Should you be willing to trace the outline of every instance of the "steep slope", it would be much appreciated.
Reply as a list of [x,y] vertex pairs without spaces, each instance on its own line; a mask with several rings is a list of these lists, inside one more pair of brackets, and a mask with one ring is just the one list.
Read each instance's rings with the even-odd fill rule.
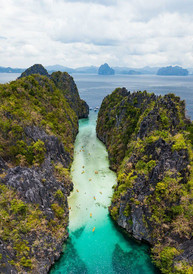
[[89,110],[89,106],[87,105],[85,101],[81,100],[79,95],[77,87],[72,77],[66,72],[61,72],[57,71],[59,72],[54,72],[51,74],[51,78],[54,82],[57,88],[58,88],[63,91],[63,93],[68,102],[71,107],[76,113],[79,118],[84,118],[88,117]]
[[192,273],[193,269],[193,239],[192,235],[193,225],[193,126],[190,120],[185,117],[185,103],[173,94],[169,94],[164,96],[157,96],[143,92],[131,93],[124,89],[119,88],[104,99],[98,115],[97,130],[97,135],[106,145],[109,152],[109,157],[112,168],[118,172],[118,184],[114,188],[114,194],[112,198],[112,203],[109,209],[111,215],[116,222],[128,232],[132,234],[134,238],[148,242],[153,246],[152,250],[155,263],[161,269],[163,273]]
[[51,265],[59,257],[62,250],[62,245],[68,234],[67,230],[68,220],[68,210],[67,197],[73,187],[69,174],[69,170],[73,156],[73,145],[78,129],[78,118],[76,113],[70,106],[66,99],[70,87],[64,96],[64,91],[59,89],[51,79],[46,76],[42,76],[39,74],[33,74],[4,85],[0,85],[0,96],[1,100],[0,113],[0,227],[0,272],[5,273],[22,273],[26,272],[37,273],[47,273]]

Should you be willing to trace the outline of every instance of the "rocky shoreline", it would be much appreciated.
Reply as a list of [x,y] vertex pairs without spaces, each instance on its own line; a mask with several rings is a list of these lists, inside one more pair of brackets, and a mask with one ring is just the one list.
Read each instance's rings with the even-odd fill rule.
[[185,115],[185,103],[173,94],[169,94],[162,97],[147,93],[146,91],[130,93],[124,88],[119,88],[105,98],[99,112],[97,126],[97,133],[98,137],[106,146],[108,150],[111,168],[117,172],[118,178],[118,183],[114,190],[114,194],[112,200],[109,210],[112,217],[118,225],[122,227],[136,239],[146,241],[152,245],[153,260],[163,273],[190,273],[193,269],[193,240],[192,236],[193,222],[193,213],[192,209],[193,193],[192,179],[193,177],[193,153],[192,149],[193,141],[193,127],[192,123]]
[[88,106],[79,96],[77,88],[72,77],[66,73],[56,72],[49,76],[45,73],[45,69],[40,65],[35,65],[30,68],[16,81],[0,86],[0,94],[2,101],[2,106],[0,112],[1,131],[0,136],[0,211],[1,218],[0,225],[0,273],[47,273],[52,265],[60,256],[63,244],[68,236],[67,226],[69,213],[67,199],[73,187],[69,172],[73,157],[73,146],[78,130],[78,118],[88,117]]

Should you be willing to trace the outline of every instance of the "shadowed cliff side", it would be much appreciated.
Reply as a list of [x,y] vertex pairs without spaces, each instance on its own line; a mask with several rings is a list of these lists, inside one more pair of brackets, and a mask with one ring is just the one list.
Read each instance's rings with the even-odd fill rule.
[[80,118],[87,118],[88,116],[89,111],[89,107],[86,102],[81,99],[80,98],[77,87],[72,77],[66,72],[62,72],[58,71],[59,72],[54,72],[51,74],[51,78],[54,82],[57,88],[58,88],[63,91],[63,93],[68,102],[71,107],[76,113],[79,119]]
[[193,142],[193,126],[191,121],[186,118],[185,113],[185,103],[173,94],[169,94],[164,96],[157,96],[153,94],[148,94],[147,91],[130,93],[124,88],[119,88],[104,99],[98,115],[97,130],[97,134],[100,140],[104,142],[108,149],[111,166],[118,174],[118,183],[115,187],[111,205],[109,209],[111,215],[113,219],[136,239],[149,242],[153,247],[152,249],[154,261],[163,273],[191,273],[193,270],[193,240],[192,236],[193,222],[193,152],[192,148]]
[[[50,267],[59,257],[62,250],[62,246],[68,235],[67,229],[69,212],[68,211],[67,197],[73,188],[69,174],[69,170],[73,157],[73,146],[78,130],[78,117],[75,111],[69,104],[66,98],[71,89],[66,85],[65,93],[59,88],[55,84],[49,77],[40,75],[36,70],[36,74],[28,75],[8,84],[0,85],[0,97],[1,101],[0,112],[0,222],[0,272],[5,273],[22,273],[26,272],[35,273],[47,273]],[[82,102],[76,94],[75,101],[80,100],[80,107]],[[72,101],[74,95],[71,94]],[[85,113],[84,106],[82,112]],[[81,114],[81,107],[79,111]]]

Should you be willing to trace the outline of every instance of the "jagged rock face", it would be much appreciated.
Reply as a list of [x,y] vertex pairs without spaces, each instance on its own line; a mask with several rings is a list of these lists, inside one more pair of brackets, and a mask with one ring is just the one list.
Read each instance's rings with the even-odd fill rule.
[[[73,188],[72,182],[68,179],[68,183],[65,178],[65,182],[57,181],[54,175],[53,167],[49,159],[45,159],[44,167],[34,169],[28,168],[16,167],[8,170],[8,173],[2,183],[13,189],[17,190],[18,198],[26,202],[26,203],[38,205],[42,213],[38,214],[41,216],[43,224],[38,228],[33,229],[30,233],[21,234],[20,241],[28,243],[29,250],[28,259],[36,259],[36,267],[33,267],[33,273],[47,273],[50,267],[59,257],[62,250],[62,246],[68,235],[67,229],[68,219],[68,211],[67,196]],[[16,252],[14,252],[14,241],[10,240],[2,241],[3,257],[1,261],[3,266],[0,269],[4,273],[11,273],[9,269],[14,269],[16,274],[17,273],[16,269],[10,265],[7,261],[15,261]],[[51,231],[44,231],[44,229],[48,228],[52,229],[51,222],[56,222],[57,219],[58,226],[63,226],[60,237],[54,236]],[[58,217],[53,206],[58,204],[63,211],[62,216]],[[60,190],[62,194],[62,198],[57,196],[58,190]],[[31,268],[23,268],[28,272]],[[42,229],[43,225],[47,226]],[[33,214],[32,216],[29,218],[33,218]],[[26,222],[28,222],[27,218]]]
[[85,101],[81,100],[79,95],[77,87],[72,77],[66,72],[55,72],[51,74],[51,78],[54,82],[57,88],[61,89],[63,92],[68,102],[71,107],[76,113],[79,118],[87,118],[89,113],[89,107]]
[[[67,229],[68,221],[68,208],[67,197],[73,188],[73,185],[70,179],[67,175],[61,177],[54,168],[53,163],[61,164],[61,167],[68,167],[71,162],[70,154],[64,150],[63,146],[55,136],[49,136],[44,132],[36,127],[28,128],[26,130],[27,135],[35,140],[41,140],[45,142],[46,150],[46,155],[43,162],[40,167],[27,168],[18,166],[14,168],[9,168],[6,172],[6,176],[1,181],[1,183],[16,191],[17,198],[29,204],[33,204],[40,209],[42,213],[38,213],[41,217],[44,228],[43,230],[40,225],[39,229],[34,228],[31,232],[21,235],[19,241],[27,242],[30,252],[26,257],[30,260],[36,260],[36,266],[33,267],[33,273],[47,273],[50,267],[59,257],[62,250],[62,246],[68,235]],[[15,243],[13,239],[2,241],[2,243],[0,250],[2,249],[2,257],[1,261],[3,266],[0,269],[3,273],[11,273],[11,270],[17,273],[15,267],[9,264],[8,261],[15,261],[16,252],[14,252],[14,247]],[[59,237],[52,234],[48,229],[52,230],[52,221],[54,226],[58,227],[58,231],[61,230]],[[62,214],[58,216],[57,210],[61,210]],[[31,268],[25,267],[26,272]],[[30,218],[33,218],[34,212]]]
[[36,64],[32,66],[31,67],[24,71],[18,79],[34,74],[40,74],[40,75],[49,77],[49,75],[46,69],[40,64]]
[[27,137],[31,138],[34,142],[38,142],[36,141],[41,140],[44,142],[46,150],[47,157],[48,157],[50,161],[58,162],[62,163],[63,166],[67,168],[70,164],[71,160],[71,156],[69,152],[65,151],[65,149],[62,143],[60,142],[59,141],[57,137],[48,135],[44,130],[35,126],[28,126],[24,128],[24,131]]
[[[68,235],[67,227],[69,214],[67,198],[73,188],[72,182],[69,175],[69,170],[73,157],[73,146],[78,130],[78,114],[87,117],[86,103],[80,99],[75,84],[69,75],[61,83],[61,87],[57,86],[54,81],[46,76],[36,75],[38,71],[33,68],[28,71],[30,77],[23,77],[6,85],[1,85],[0,90],[1,107],[0,112],[0,218],[0,273],[47,273],[52,265],[59,257],[62,250],[62,246]],[[72,108],[68,102],[68,98],[72,99]],[[78,113],[74,111],[76,104],[79,108]]]
[[144,92],[130,93],[123,89],[117,89],[110,95],[105,98],[99,112],[97,124],[97,135],[106,145],[108,149],[111,166],[118,174],[118,185],[116,186],[111,205],[109,209],[111,215],[115,221],[135,238],[149,242],[154,247],[152,251],[154,255],[154,259],[158,267],[165,273],[174,273],[178,271],[185,273],[192,271],[193,259],[191,255],[192,248],[193,210],[192,212],[193,189],[192,185],[193,173],[193,153],[192,149],[193,139],[191,136],[193,126],[190,120],[185,117],[185,103],[180,98],[170,94],[162,97]]

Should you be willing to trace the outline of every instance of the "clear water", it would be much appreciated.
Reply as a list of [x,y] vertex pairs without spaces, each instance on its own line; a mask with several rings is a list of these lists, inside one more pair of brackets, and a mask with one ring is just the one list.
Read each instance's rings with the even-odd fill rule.
[[[138,274],[144,274],[159,273],[154,267],[151,262],[149,254],[149,250],[147,246],[143,244],[139,244],[133,240],[124,237],[111,220],[108,213],[108,208],[112,194],[112,187],[116,182],[116,174],[109,169],[108,155],[105,146],[97,139],[95,130],[97,114],[91,111],[89,119],[84,119],[80,121],[79,130],[75,145],[75,156],[71,171],[74,186],[74,190],[69,198],[70,216],[69,230],[70,236],[67,243],[64,247],[64,253],[51,271],[51,274],[70,273],[116,273],[123,274],[127,273]],[[96,230],[93,232],[93,227]]]

